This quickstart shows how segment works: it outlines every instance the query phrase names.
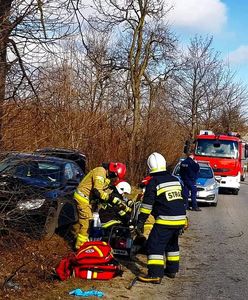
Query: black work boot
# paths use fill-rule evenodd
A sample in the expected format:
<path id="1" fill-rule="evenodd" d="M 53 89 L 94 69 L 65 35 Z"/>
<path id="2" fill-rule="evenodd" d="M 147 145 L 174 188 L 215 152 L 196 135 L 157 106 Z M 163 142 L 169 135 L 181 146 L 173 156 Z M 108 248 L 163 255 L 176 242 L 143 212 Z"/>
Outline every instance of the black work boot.
<path id="1" fill-rule="evenodd" d="M 147 283 L 160 284 L 162 280 L 162 278 L 158 277 L 151 277 L 147 275 L 145 276 L 138 276 L 138 281 L 144 282 Z"/>
<path id="2" fill-rule="evenodd" d="M 202 210 L 198 207 L 194 208 L 192 208 L 192 211 L 200 211 Z"/>
<path id="3" fill-rule="evenodd" d="M 166 271 L 164 272 L 164 276 L 171 278 L 175 278 L 176 277 L 176 273 L 170 273 Z"/>

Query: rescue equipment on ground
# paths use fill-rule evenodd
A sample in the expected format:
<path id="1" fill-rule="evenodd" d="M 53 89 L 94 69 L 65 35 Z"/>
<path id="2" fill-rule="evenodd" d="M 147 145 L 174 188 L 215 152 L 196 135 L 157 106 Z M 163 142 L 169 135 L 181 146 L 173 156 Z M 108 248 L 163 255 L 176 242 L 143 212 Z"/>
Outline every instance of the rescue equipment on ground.
<path id="1" fill-rule="evenodd" d="M 90 241 L 84 243 L 77 251 L 76 253 L 71 253 L 66 257 L 62 259 L 56 269 L 56 273 L 62 281 L 73 277 L 84 279 L 95 280 L 108 280 L 119 275 L 122 275 L 123 271 L 122 271 L 120 263 L 115 259 L 112 253 L 112 248 L 108 243 L 101 241 Z"/>
<path id="2" fill-rule="evenodd" d="M 98 212 L 94 212 L 93 215 L 93 225 L 90 229 L 89 239 L 90 241 L 94 241 L 101 240 L 103 235 L 102 228 L 101 220 L 100 219 L 99 214 Z"/>

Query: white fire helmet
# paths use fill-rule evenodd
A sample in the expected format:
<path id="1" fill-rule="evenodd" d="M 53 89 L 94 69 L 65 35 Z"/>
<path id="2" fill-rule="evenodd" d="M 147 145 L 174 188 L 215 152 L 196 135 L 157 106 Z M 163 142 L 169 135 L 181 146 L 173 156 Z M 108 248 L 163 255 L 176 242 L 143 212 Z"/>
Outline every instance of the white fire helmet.
<path id="1" fill-rule="evenodd" d="M 154 173 L 167 170 L 166 169 L 166 161 L 164 157 L 160 154 L 156 152 L 154 152 L 148 157 L 147 162 L 147 163 L 149 170 L 150 173 Z"/>
<path id="2" fill-rule="evenodd" d="M 120 181 L 116 186 L 116 188 L 119 194 L 121 194 L 121 195 L 125 193 L 130 194 L 131 194 L 131 187 L 129 183 L 125 181 Z"/>

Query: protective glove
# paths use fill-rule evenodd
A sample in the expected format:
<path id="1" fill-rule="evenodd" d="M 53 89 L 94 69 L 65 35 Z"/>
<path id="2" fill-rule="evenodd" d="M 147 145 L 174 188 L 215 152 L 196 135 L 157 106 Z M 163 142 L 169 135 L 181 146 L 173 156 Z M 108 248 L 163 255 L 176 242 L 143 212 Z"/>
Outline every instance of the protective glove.
<path id="1" fill-rule="evenodd" d="M 134 234 L 135 233 L 135 229 L 134 225 L 133 225 L 129 223 L 129 226 L 128 226 L 131 234 Z"/>
<path id="2" fill-rule="evenodd" d="M 189 218 L 186 216 L 185 224 L 183 229 L 186 230 L 189 228 Z"/>
<path id="3" fill-rule="evenodd" d="M 125 204 L 122 200 L 122 202 L 118 204 L 118 209 L 124 211 L 126 213 L 131 213 L 131 208 L 130 207 L 126 205 L 126 202 Z"/>
<path id="4" fill-rule="evenodd" d="M 137 235 L 139 236 L 143 236 L 144 230 L 144 223 L 142 222 L 138 222 L 136 226 L 136 230 L 135 230 Z"/>

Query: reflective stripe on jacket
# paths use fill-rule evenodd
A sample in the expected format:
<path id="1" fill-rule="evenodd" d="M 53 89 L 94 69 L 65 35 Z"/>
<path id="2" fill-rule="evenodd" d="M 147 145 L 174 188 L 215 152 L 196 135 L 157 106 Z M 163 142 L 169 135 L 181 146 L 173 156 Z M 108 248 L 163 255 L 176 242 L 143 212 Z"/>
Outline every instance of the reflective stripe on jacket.
<path id="1" fill-rule="evenodd" d="M 101 199 L 104 200 L 108 200 L 109 194 L 105 191 L 108 187 L 109 183 L 109 179 L 106 178 L 107 173 L 106 169 L 102 167 L 96 167 L 87 174 L 80 183 L 76 190 L 74 194 L 74 198 L 79 198 L 83 197 L 88 199 L 91 200 L 92 196 L 92 190 L 94 189 L 98 190 Z"/>
<path id="2" fill-rule="evenodd" d="M 178 179 L 166 171 L 161 172 L 153 173 L 153 177 L 150 181 L 146 188 L 142 204 L 141 205 L 139 217 L 139 221 L 145 222 L 148 217 L 150 213 L 155 217 L 155 223 L 169 227 L 178 227 L 180 228 L 184 226 L 186 221 L 186 213 L 182 196 L 182 187 Z"/>

